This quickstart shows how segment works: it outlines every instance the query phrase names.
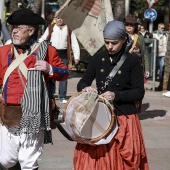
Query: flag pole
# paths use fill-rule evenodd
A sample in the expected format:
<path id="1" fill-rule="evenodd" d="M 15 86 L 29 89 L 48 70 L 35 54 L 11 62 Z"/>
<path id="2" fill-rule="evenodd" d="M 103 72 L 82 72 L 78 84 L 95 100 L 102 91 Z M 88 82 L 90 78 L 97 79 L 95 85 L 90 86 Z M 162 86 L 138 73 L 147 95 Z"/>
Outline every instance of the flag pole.
<path id="1" fill-rule="evenodd" d="M 125 18 L 129 13 L 129 0 L 125 0 Z"/>

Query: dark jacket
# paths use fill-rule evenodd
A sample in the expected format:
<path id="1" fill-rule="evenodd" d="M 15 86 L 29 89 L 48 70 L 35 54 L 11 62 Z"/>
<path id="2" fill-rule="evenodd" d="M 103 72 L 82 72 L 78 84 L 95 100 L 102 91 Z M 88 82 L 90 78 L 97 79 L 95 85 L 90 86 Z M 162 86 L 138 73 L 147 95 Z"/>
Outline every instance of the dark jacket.
<path id="1" fill-rule="evenodd" d="M 113 102 L 114 102 L 117 115 L 121 115 L 123 114 L 127 115 L 136 113 L 135 101 L 143 99 L 144 93 L 143 71 L 139 57 L 133 54 L 126 53 L 127 57 L 123 64 L 119 70 L 105 90 L 106 91 L 111 91 L 115 93 L 115 98 Z M 82 78 L 79 82 L 77 86 L 77 90 L 80 91 L 84 88 L 91 85 L 94 79 L 96 79 L 96 85 L 99 92 L 102 86 L 104 86 L 104 83 L 107 77 L 115 65 L 115 63 L 111 63 L 110 58 L 107 51 L 103 51 L 99 53 L 97 53 L 92 57 L 86 71 Z"/>
<path id="2" fill-rule="evenodd" d="M 140 52 L 141 50 L 142 61 L 144 69 L 144 71 L 149 71 L 149 60 L 148 53 L 145 47 L 144 37 L 140 34 L 139 34 L 137 42 L 139 44 Z"/>
<path id="3" fill-rule="evenodd" d="M 144 36 L 140 31 L 139 34 L 141 35 L 145 38 L 153 38 L 153 36 L 150 32 L 146 31 L 144 34 Z"/>

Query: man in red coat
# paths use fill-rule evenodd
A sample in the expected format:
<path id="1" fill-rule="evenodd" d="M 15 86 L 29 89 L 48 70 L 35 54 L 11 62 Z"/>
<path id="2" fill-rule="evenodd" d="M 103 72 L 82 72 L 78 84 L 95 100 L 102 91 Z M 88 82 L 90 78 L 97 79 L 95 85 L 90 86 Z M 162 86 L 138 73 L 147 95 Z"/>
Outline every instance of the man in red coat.
<path id="1" fill-rule="evenodd" d="M 12 27 L 12 44 L 7 45 L 0 47 L 0 88 L 2 88 L 2 103 L 0 112 L 0 119 L 2 122 L 0 127 L 1 129 L 0 137 L 1 141 L 0 152 L 0 163 L 5 167 L 11 170 L 17 170 L 17 165 L 19 164 L 22 170 L 38 170 L 38 165 L 37 160 L 43 151 L 44 139 L 44 135 L 45 131 L 50 131 L 49 110 L 49 95 L 48 88 L 50 79 L 54 79 L 58 81 L 65 81 L 68 77 L 68 71 L 66 66 L 61 61 L 55 48 L 44 42 L 40 44 L 36 42 L 38 34 L 39 25 L 45 24 L 45 20 L 38 15 L 27 9 L 21 9 L 13 12 L 7 21 Z M 38 112 L 34 111 L 38 108 Z M 45 57 L 41 59 L 42 55 Z M 33 76 L 29 75 L 33 74 Z"/>

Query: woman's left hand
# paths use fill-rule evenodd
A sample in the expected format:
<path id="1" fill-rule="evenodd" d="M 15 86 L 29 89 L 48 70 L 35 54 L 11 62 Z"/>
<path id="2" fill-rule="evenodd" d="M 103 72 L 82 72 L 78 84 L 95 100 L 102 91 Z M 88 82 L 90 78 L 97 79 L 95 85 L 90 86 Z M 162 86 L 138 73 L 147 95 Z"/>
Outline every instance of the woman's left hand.
<path id="1" fill-rule="evenodd" d="M 107 91 L 103 93 L 100 95 L 108 100 L 114 100 L 115 96 L 115 93 L 110 91 Z"/>

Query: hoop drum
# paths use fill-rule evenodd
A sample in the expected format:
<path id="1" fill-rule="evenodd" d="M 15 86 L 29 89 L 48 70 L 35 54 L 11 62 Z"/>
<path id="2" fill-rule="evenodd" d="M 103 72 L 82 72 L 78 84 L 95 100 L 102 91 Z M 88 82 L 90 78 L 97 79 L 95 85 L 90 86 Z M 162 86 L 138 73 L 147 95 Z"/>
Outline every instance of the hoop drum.
<path id="1" fill-rule="evenodd" d="M 79 92 L 74 95 L 69 99 L 64 108 L 64 114 L 65 120 L 69 135 L 73 138 L 72 139 L 80 143 L 85 143 L 94 145 L 104 144 L 109 143 L 116 133 L 118 128 L 115 115 L 113 106 L 104 98 L 95 93 L 89 92 Z"/>

